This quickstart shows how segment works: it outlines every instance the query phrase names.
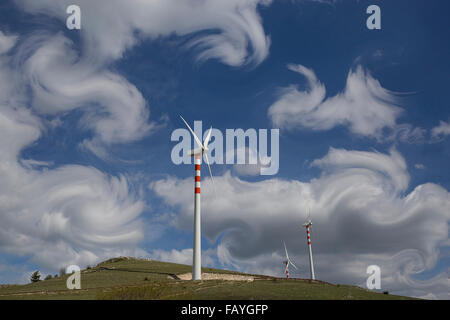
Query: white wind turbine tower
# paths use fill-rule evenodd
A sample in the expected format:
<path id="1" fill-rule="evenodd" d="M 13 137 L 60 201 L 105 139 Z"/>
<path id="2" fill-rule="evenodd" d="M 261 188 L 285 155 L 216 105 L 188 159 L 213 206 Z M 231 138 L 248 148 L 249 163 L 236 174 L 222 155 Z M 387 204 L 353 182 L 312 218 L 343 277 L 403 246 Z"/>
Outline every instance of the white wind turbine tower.
<path id="1" fill-rule="evenodd" d="M 285 268 L 286 278 L 289 279 L 289 264 L 291 264 L 294 268 L 298 270 L 298 269 L 295 265 L 290 259 L 288 255 L 287 249 L 284 240 L 283 242 L 284 246 L 286 255 L 286 261 L 285 259 L 284 263 L 286 266 Z"/>
<path id="2" fill-rule="evenodd" d="M 308 221 L 302 225 L 304 226 L 302 227 L 306 227 L 307 236 L 307 240 L 309 252 L 310 267 L 310 271 L 311 279 L 314 280 L 315 280 L 314 266 L 313 263 L 312 251 L 310 234 L 310 229 L 312 225 L 312 222 L 310 218 L 310 212 L 308 212 Z"/>
<path id="3" fill-rule="evenodd" d="M 192 280 L 201 280 L 201 222 L 200 199 L 200 172 L 201 156 L 204 155 L 208 167 L 212 182 L 213 182 L 213 179 L 208 157 L 206 152 L 208 151 L 208 144 L 211 136 L 212 126 L 208 132 L 203 144 L 202 144 L 200 140 L 195 133 L 181 115 L 180 116 L 181 118 L 186 125 L 193 136 L 196 142 L 199 147 L 194 149 L 190 151 L 190 156 L 195 156 L 195 183 L 194 194 L 195 198 L 194 207 L 194 237 L 193 260 L 193 265 Z"/>

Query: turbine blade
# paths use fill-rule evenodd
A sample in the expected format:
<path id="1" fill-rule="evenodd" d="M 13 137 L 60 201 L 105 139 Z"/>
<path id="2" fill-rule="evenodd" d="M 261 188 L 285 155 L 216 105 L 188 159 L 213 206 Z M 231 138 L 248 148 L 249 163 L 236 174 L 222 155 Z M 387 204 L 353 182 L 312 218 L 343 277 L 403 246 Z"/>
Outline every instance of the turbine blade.
<path id="1" fill-rule="evenodd" d="M 283 242 L 284 246 L 286 255 L 288 262 L 290 261 L 289 258 L 286 246 L 284 240 Z"/>
<path id="2" fill-rule="evenodd" d="M 203 144 L 205 148 L 207 148 L 209 143 L 209 141 L 211 137 L 212 129 L 212 125 L 205 139 Z"/>
<path id="3" fill-rule="evenodd" d="M 194 138 L 194 139 L 199 146 L 199 148 L 200 146 L 203 150 L 204 148 L 200 140 L 195 133 L 188 124 L 182 116 L 180 114 L 180 117 L 186 125 L 190 131 Z"/>
<path id="4" fill-rule="evenodd" d="M 214 190 L 215 195 L 216 193 L 215 185 L 212 173 L 210 166 L 209 160 L 206 152 L 204 153 L 205 157 L 206 163 L 208 167 L 210 175 Z"/>
<path id="5" fill-rule="evenodd" d="M 298 270 L 298 269 L 295 265 L 290 259 L 289 262 L 294 268 Z"/>

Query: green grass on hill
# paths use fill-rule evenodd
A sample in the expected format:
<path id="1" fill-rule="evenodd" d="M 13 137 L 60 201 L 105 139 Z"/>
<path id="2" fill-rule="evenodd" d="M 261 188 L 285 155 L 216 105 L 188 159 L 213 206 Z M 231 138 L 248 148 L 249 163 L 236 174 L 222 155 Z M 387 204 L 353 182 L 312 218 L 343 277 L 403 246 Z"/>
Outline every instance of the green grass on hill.
<path id="1" fill-rule="evenodd" d="M 60 277 L 23 285 L 6 285 L 0 286 L 0 299 L 115 299 L 213 299 L 217 300 L 250 299 L 286 300 L 295 299 L 363 299 L 367 300 L 392 299 L 411 299 L 411 298 L 379 293 L 353 286 L 341 285 L 334 285 L 325 283 L 291 279 L 284 279 L 260 276 L 254 282 L 217 280 L 201 281 L 186 281 L 173 279 L 174 275 L 191 272 L 191 266 L 172 263 L 123 258 L 114 258 L 99 264 L 95 267 L 81 271 L 81 290 L 67 290 L 66 285 L 67 275 Z M 243 274 L 237 272 L 207 268 L 203 268 L 201 272 L 214 273 Z"/>

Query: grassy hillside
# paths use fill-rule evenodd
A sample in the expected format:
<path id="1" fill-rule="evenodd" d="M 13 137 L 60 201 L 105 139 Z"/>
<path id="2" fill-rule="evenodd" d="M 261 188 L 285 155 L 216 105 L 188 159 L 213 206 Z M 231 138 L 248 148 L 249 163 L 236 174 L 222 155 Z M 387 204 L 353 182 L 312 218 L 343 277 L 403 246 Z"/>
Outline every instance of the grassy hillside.
<path id="1" fill-rule="evenodd" d="M 65 287 L 68 275 L 25 285 L 6 285 L 0 286 L 0 299 L 217 299 L 221 300 L 244 299 L 276 299 L 281 300 L 298 299 L 411 299 L 409 298 L 373 292 L 354 286 L 336 285 L 320 282 L 311 282 L 307 280 L 283 279 L 264 276 L 256 276 L 255 281 L 232 281 L 220 280 L 198 281 L 188 281 L 178 280 L 176 274 L 191 272 L 191 266 L 164 262 L 124 258 L 115 258 L 101 263 L 95 267 L 81 271 L 81 290 L 69 290 Z M 203 273 L 242 274 L 237 272 L 207 268 L 202 268 Z"/>

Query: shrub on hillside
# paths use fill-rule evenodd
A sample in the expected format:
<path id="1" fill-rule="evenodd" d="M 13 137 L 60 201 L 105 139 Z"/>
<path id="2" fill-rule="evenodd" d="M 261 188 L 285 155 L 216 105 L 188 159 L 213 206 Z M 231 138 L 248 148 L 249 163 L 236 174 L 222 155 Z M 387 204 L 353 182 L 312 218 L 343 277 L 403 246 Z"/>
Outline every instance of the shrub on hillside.
<path id="1" fill-rule="evenodd" d="M 41 275 L 40 275 L 39 271 L 36 271 L 31 275 L 30 280 L 33 284 L 34 283 L 40 281 L 40 279 Z"/>

